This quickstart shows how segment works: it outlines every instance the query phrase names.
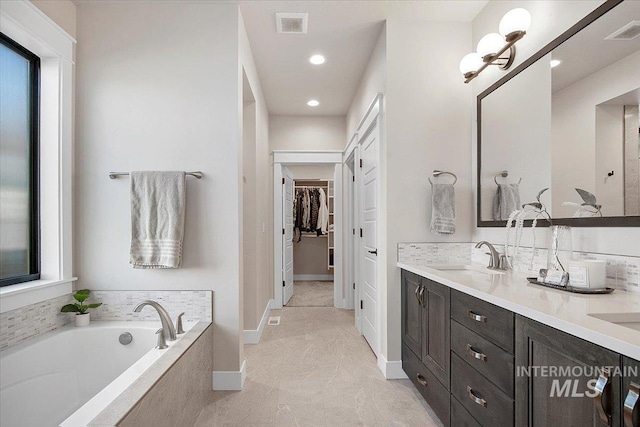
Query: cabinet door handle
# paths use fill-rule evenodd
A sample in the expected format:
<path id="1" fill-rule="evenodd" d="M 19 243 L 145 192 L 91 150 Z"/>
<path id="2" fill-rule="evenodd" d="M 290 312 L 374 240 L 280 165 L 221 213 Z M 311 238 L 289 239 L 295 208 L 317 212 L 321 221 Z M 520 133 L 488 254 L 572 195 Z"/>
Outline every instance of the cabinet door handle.
<path id="1" fill-rule="evenodd" d="M 605 406 L 605 404 L 609 405 L 610 399 L 608 399 L 609 396 L 604 396 L 605 393 L 608 393 L 609 377 L 609 370 L 602 370 L 602 371 L 598 378 L 594 387 L 596 394 L 593 398 L 594 399 L 594 403 L 599 414 L 602 424 L 607 426 L 611 426 L 611 421 L 612 419 L 611 414 L 607 413 Z"/>
<path id="2" fill-rule="evenodd" d="M 471 319 L 477 321 L 477 322 L 486 323 L 486 316 L 477 314 L 470 310 L 468 310 L 468 314 Z"/>
<path id="3" fill-rule="evenodd" d="M 424 307 L 424 296 L 425 286 L 421 287 L 419 294 L 419 297 L 420 305 Z"/>
<path id="4" fill-rule="evenodd" d="M 425 378 L 419 373 L 418 373 L 416 377 L 418 382 L 423 386 L 427 387 L 427 382 Z"/>
<path id="5" fill-rule="evenodd" d="M 478 397 L 470 386 L 467 386 L 467 390 L 469 398 L 475 403 L 483 407 L 487 407 L 487 403 L 485 399 Z"/>
<path id="6" fill-rule="evenodd" d="M 414 294 L 415 294 L 416 300 L 417 300 L 419 304 L 421 304 L 420 300 L 419 293 L 421 287 L 419 285 L 417 286 L 416 286 Z"/>
<path id="7" fill-rule="evenodd" d="M 640 385 L 632 382 L 629 387 L 629 391 L 625 399 L 624 404 L 624 427 L 640 427 L 639 425 L 634 423 L 634 412 L 638 407 L 638 403 L 640 392 Z"/>
<path id="8" fill-rule="evenodd" d="M 486 355 L 486 354 L 478 352 L 472 348 L 471 344 L 467 344 L 467 350 L 471 356 L 482 361 L 486 361 L 487 356 Z"/>

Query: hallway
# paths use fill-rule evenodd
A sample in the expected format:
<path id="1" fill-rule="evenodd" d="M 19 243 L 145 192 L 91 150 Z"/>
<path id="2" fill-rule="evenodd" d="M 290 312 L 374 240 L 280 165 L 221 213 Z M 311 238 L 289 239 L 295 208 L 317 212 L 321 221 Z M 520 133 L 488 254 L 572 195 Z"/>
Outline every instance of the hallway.
<path id="1" fill-rule="evenodd" d="M 294 293 L 287 305 L 287 307 L 334 307 L 334 281 L 294 281 Z"/>
<path id="2" fill-rule="evenodd" d="M 259 345 L 244 345 L 248 370 L 244 390 L 239 392 L 225 391 L 213 392 L 209 404 L 203 409 L 197 422 L 196 427 L 231 426 L 323 426 L 330 427 L 373 426 L 377 427 L 400 426 L 431 427 L 441 425 L 409 380 L 385 380 L 376 365 L 376 359 L 363 338 L 359 337 L 355 328 L 353 311 L 348 311 L 322 307 L 286 307 L 281 310 L 273 310 L 270 316 L 281 316 L 280 326 L 266 326 Z"/>

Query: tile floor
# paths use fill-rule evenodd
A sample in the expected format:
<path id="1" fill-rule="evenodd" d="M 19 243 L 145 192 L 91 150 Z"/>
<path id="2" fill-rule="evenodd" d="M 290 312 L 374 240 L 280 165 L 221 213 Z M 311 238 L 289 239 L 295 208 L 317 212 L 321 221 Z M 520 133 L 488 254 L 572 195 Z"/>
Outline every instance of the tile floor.
<path id="1" fill-rule="evenodd" d="M 334 281 L 295 281 L 293 295 L 287 304 L 287 307 L 334 307 Z"/>
<path id="2" fill-rule="evenodd" d="M 196 423 L 196 427 L 231 426 L 315 426 L 338 427 L 363 426 L 403 426 L 428 427 L 441 425 L 409 380 L 385 380 L 377 367 L 375 357 L 362 337 L 358 336 L 354 323 L 354 312 L 322 307 L 286 307 L 281 310 L 272 310 L 271 315 L 281 315 L 281 324 L 277 326 L 266 326 L 259 345 L 245 345 L 245 356 L 248 370 L 244 390 L 237 392 L 224 391 L 212 392 L 208 405 L 204 407 Z"/>

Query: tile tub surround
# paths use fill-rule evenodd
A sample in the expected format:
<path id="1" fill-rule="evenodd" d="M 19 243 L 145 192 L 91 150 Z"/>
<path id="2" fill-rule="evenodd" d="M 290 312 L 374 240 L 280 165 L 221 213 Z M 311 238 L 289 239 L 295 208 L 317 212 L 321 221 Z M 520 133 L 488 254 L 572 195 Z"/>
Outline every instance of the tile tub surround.
<path id="1" fill-rule="evenodd" d="M 213 357 L 210 350 L 213 345 L 213 328 L 211 322 L 199 322 L 181 339 L 172 346 L 130 386 L 88 424 L 88 426 L 111 427 L 139 426 L 170 427 L 181 425 L 192 425 L 198 417 L 200 410 L 204 407 L 212 393 L 211 388 L 211 373 L 213 369 Z"/>
<path id="2" fill-rule="evenodd" d="M 174 322 L 179 314 L 184 312 L 183 321 L 195 322 L 200 321 L 212 321 L 212 313 L 213 291 L 133 291 L 129 290 L 115 291 L 105 291 L 97 290 L 91 292 L 90 302 L 103 302 L 102 306 L 92 312 L 92 318 L 96 320 L 123 320 L 127 321 L 158 320 L 158 314 L 152 307 L 146 307 L 139 313 L 132 312 L 136 305 L 145 300 L 152 300 L 157 302 L 165 308 Z"/>
<path id="3" fill-rule="evenodd" d="M 526 273 L 511 271 L 504 274 L 489 274 L 466 270 L 464 271 L 454 270 L 440 271 L 421 264 L 398 262 L 398 267 L 508 310 L 567 333 L 635 359 L 640 358 L 640 332 L 631 328 L 619 325 L 591 316 L 589 314 L 622 313 L 636 313 L 640 304 L 640 294 L 633 294 L 625 292 L 616 292 L 605 295 L 588 295 L 576 294 L 529 284 L 526 281 Z"/>
<path id="4" fill-rule="evenodd" d="M 488 265 L 489 258 L 486 247 L 475 249 L 475 242 L 467 243 L 398 243 L 398 262 L 408 262 L 418 264 L 463 264 L 476 263 L 482 265 Z M 574 257 L 578 260 L 602 260 L 606 262 L 606 271 L 607 279 L 606 286 L 634 293 L 640 293 L 640 257 L 582 252 L 574 251 Z M 532 269 L 530 264 L 532 253 L 532 248 L 522 247 L 519 256 L 514 265 L 514 270 L 528 274 L 537 272 L 541 268 L 546 268 L 547 256 L 547 249 L 537 248 L 535 252 Z M 496 249 L 503 253 L 504 245 L 496 245 Z"/>
<path id="5" fill-rule="evenodd" d="M 150 308 L 145 308 L 139 313 L 133 313 L 133 308 L 143 300 L 150 299 L 158 302 L 166 308 L 174 322 L 180 312 L 186 312 L 182 319 L 186 322 L 212 321 L 212 303 L 213 293 L 209 291 L 101 291 L 97 290 L 91 292 L 89 302 L 103 302 L 101 307 L 91 310 L 91 319 L 96 320 L 153 321 L 159 319 L 156 311 Z M 61 313 L 60 308 L 64 305 L 75 301 L 70 294 L 13 310 L 0 314 L 0 351 L 66 325 L 74 321 L 74 313 Z"/>
<path id="6" fill-rule="evenodd" d="M 4 350 L 8 348 L 56 329 L 64 326 L 74 321 L 73 314 L 65 313 L 60 312 L 61 307 L 73 301 L 73 297 L 69 294 L 26 306 L 0 314 L 0 350 Z"/>

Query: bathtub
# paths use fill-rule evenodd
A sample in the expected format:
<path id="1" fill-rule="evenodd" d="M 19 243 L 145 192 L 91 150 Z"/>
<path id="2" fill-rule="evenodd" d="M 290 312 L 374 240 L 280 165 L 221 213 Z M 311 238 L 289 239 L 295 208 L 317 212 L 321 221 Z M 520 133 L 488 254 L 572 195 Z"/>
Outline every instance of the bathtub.
<path id="1" fill-rule="evenodd" d="M 71 427 L 87 425 L 129 387 L 151 366 L 188 334 L 178 336 L 178 341 L 168 342 L 171 348 L 164 350 L 155 349 L 160 322 L 93 321 L 89 326 L 80 328 L 70 325 L 10 348 L 0 353 L 0 424 L 4 427 L 32 426 L 37 427 L 56 426 Z M 128 331 L 134 339 L 127 345 L 120 344 L 119 335 Z M 189 323 L 184 326 L 188 332 L 196 323 Z"/>

